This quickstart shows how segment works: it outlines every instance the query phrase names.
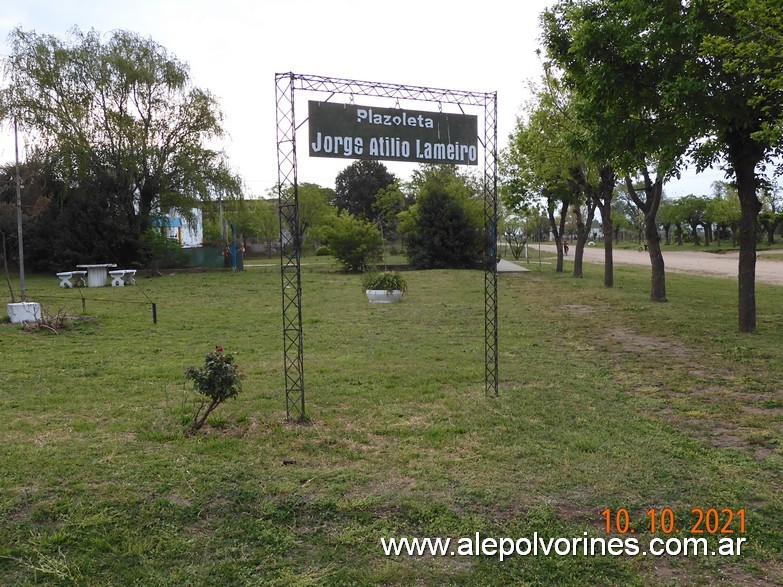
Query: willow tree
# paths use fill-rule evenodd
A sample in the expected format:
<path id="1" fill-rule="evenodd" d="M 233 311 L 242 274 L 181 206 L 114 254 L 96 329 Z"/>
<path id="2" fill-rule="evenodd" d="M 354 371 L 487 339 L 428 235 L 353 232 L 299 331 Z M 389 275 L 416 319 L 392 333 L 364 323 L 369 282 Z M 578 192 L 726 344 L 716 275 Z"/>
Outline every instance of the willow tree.
<path id="1" fill-rule="evenodd" d="M 215 97 L 210 92 L 191 85 L 188 67 L 151 39 L 118 29 L 106 37 L 93 30 L 85 33 L 73 28 L 66 40 L 17 28 L 9 35 L 11 53 L 4 61 L 6 88 L 2 96 L 0 114 L 4 118 L 15 117 L 37 138 L 36 148 L 55 155 L 59 163 L 61 175 L 70 186 L 95 188 L 111 198 L 111 204 L 123 210 L 137 235 L 150 225 L 150 216 L 157 208 L 186 211 L 215 193 L 236 194 L 240 189 L 239 181 L 230 171 L 223 154 L 209 146 L 223 135 L 222 115 Z"/>

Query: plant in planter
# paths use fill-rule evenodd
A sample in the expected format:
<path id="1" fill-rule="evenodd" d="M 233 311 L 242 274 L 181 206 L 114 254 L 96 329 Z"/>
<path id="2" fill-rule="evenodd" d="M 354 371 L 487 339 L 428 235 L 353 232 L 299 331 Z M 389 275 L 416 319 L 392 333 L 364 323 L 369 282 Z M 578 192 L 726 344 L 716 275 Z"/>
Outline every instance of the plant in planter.
<path id="1" fill-rule="evenodd" d="M 389 303 L 399 301 L 407 289 L 407 283 L 400 273 L 396 271 L 372 271 L 364 275 L 362 282 L 364 289 L 369 301 L 373 303 Z"/>

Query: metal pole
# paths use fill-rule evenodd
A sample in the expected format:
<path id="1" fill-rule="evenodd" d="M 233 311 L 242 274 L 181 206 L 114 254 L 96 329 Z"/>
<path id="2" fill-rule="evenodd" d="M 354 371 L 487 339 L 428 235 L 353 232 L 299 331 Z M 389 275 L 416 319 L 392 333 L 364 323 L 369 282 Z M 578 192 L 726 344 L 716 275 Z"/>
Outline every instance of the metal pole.
<path id="1" fill-rule="evenodd" d="M 302 318 L 301 251 L 299 214 L 294 88 L 296 77 L 293 73 L 276 75 L 278 179 L 278 209 L 280 224 L 280 253 L 281 271 L 286 412 L 286 419 L 305 423 L 305 389 L 303 355 Z"/>
<path id="2" fill-rule="evenodd" d="M 21 301 L 25 302 L 26 298 L 23 243 L 22 220 L 21 183 L 19 167 L 18 135 L 17 122 L 17 118 L 14 117 L 15 150 L 16 168 L 15 172 L 16 192 L 17 216 L 18 241 L 19 261 L 20 281 Z"/>

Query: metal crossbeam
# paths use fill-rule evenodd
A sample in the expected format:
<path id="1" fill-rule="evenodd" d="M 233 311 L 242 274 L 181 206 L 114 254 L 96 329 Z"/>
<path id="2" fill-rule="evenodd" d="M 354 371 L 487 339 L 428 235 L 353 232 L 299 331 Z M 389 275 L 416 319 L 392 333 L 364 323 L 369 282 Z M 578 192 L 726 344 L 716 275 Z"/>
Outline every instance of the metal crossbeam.
<path id="1" fill-rule="evenodd" d="M 486 105 L 488 97 L 496 96 L 495 92 L 490 94 L 456 90 L 404 85 L 380 82 L 371 82 L 328 77 L 311 75 L 295 75 L 297 89 L 347 95 L 359 95 L 408 100 L 448 103 L 463 105 L 482 106 Z"/>

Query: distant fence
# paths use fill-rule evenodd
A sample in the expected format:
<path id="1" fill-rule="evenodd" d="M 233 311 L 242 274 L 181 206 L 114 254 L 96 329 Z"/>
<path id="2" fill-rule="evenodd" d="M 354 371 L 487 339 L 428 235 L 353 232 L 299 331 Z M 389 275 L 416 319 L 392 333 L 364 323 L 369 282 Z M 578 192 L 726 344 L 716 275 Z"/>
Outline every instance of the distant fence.
<path id="1" fill-rule="evenodd" d="M 183 252 L 187 258 L 187 267 L 198 267 L 213 268 L 224 267 L 223 249 L 219 246 L 202 246 L 198 247 L 193 247 L 183 248 Z"/>

